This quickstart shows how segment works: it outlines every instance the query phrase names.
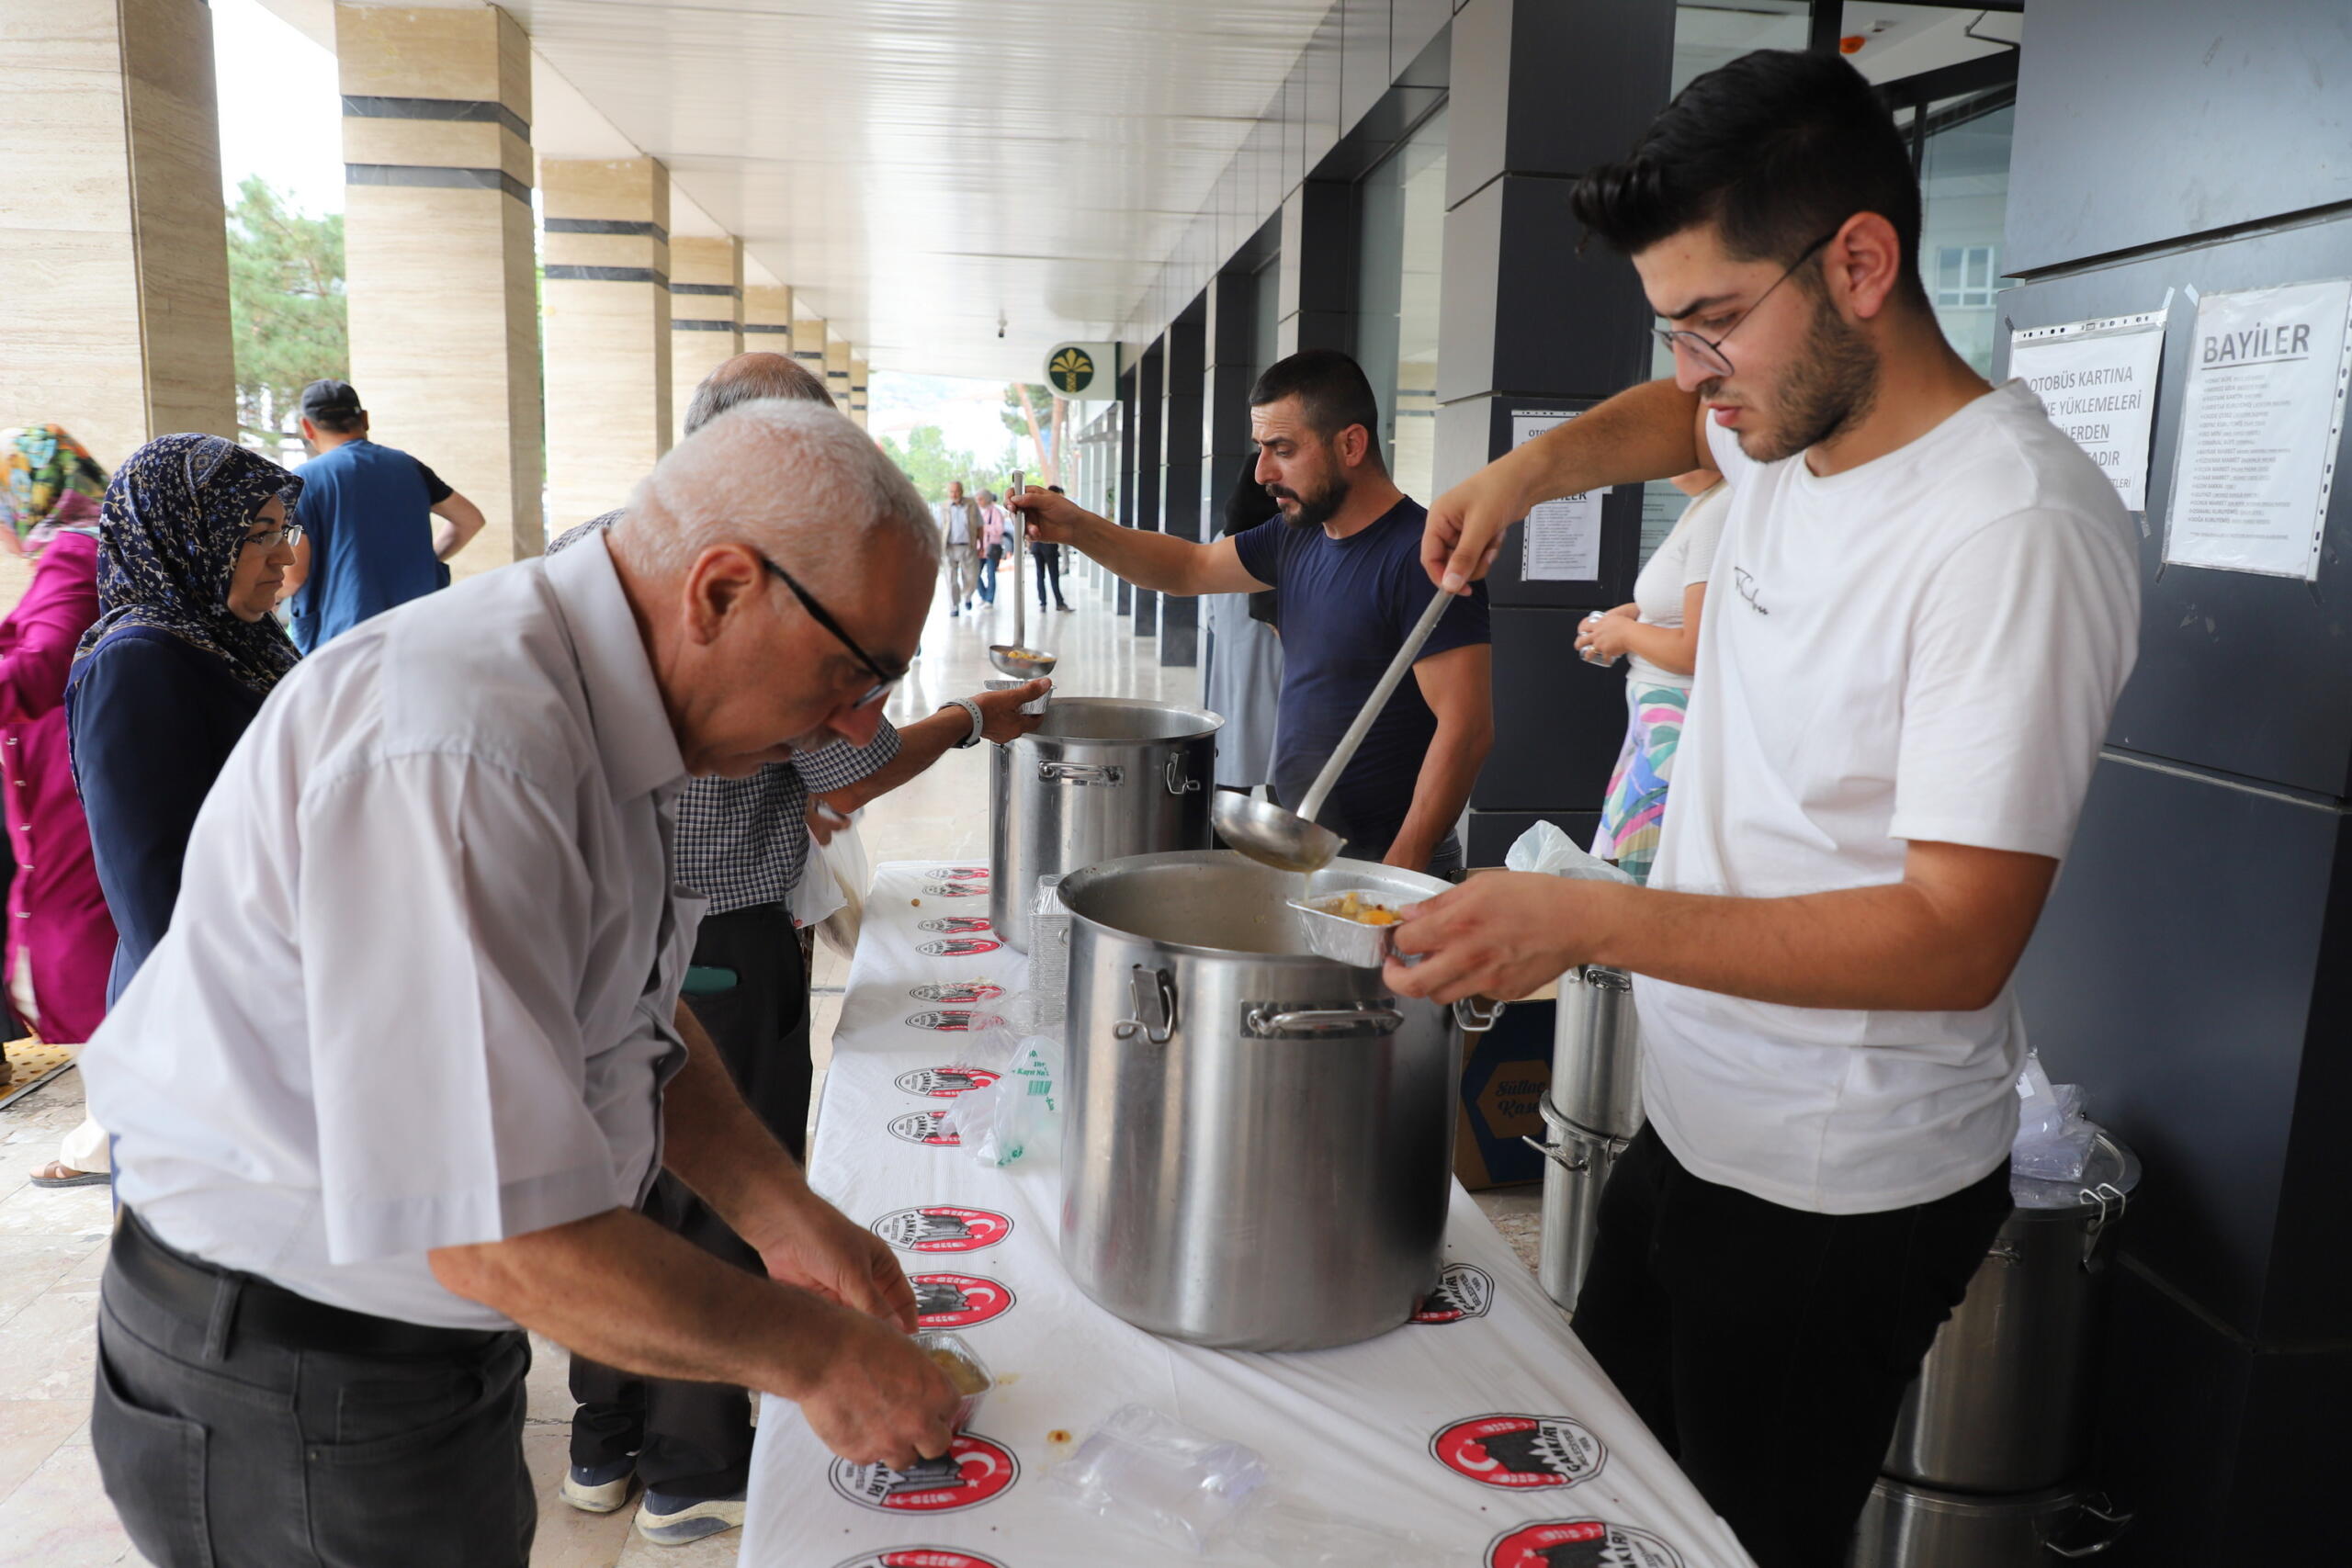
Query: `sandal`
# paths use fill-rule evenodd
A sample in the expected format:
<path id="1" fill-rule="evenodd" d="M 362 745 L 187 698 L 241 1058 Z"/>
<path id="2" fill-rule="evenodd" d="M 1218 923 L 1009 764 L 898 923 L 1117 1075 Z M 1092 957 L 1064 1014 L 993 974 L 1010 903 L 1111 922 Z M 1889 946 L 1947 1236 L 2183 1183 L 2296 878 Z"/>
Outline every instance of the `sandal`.
<path id="1" fill-rule="evenodd" d="M 30 1179 L 33 1186 L 49 1189 L 57 1189 L 106 1184 L 110 1181 L 110 1173 L 103 1171 L 84 1171 L 66 1166 L 62 1161 L 52 1161 L 35 1171 Z"/>

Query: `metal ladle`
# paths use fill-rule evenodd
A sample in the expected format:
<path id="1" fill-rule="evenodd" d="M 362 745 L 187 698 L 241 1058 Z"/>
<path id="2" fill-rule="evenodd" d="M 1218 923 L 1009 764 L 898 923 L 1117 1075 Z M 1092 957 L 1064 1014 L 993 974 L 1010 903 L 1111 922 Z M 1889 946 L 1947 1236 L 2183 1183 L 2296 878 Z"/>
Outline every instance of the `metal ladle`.
<path id="1" fill-rule="evenodd" d="M 1210 805 L 1213 825 L 1231 848 L 1278 870 L 1312 874 L 1335 858 L 1344 840 L 1315 821 L 1339 779 L 1448 606 L 1458 595 L 1441 587 L 1420 616 L 1314 782 L 1296 814 L 1266 801 L 1230 791 L 1216 792 Z"/>
<path id="2" fill-rule="evenodd" d="M 1057 655 L 1027 648 L 1025 637 L 1025 600 L 1022 586 L 1022 558 L 1026 553 L 1026 513 L 1009 508 L 1012 520 L 1011 530 L 1017 537 L 1009 541 L 1012 561 L 1012 592 L 1015 613 L 1014 638 L 1011 644 L 989 646 L 990 663 L 1002 673 L 1025 682 L 1049 674 L 1057 663 Z M 1010 494 L 1017 497 L 1025 493 L 1023 475 L 1016 470 L 1010 480 Z"/>

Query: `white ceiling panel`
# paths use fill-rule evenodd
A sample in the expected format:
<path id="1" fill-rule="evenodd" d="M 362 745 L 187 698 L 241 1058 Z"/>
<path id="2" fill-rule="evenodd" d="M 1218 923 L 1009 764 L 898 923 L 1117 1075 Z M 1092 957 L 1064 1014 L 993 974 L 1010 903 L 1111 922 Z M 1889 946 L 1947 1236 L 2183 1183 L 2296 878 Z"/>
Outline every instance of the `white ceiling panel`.
<path id="1" fill-rule="evenodd" d="M 624 136 L 670 166 L 674 185 L 881 367 L 939 374 L 1030 376 L 1055 341 L 1108 337 L 1147 288 L 1298 56 L 1331 0 L 518 0 L 508 6 L 548 63 Z"/>

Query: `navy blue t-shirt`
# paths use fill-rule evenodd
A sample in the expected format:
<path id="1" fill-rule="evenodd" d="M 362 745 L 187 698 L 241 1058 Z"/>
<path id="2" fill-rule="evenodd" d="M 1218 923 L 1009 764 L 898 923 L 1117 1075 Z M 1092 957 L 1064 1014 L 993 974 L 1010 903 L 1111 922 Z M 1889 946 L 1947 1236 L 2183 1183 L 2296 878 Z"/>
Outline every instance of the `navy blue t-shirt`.
<path id="1" fill-rule="evenodd" d="M 1283 663 L 1272 781 L 1282 803 L 1296 807 L 1429 603 L 1434 588 L 1419 560 L 1426 509 L 1407 497 L 1368 527 L 1344 539 L 1332 539 L 1320 527 L 1294 527 L 1279 516 L 1233 537 L 1239 559 L 1252 576 L 1277 589 Z M 1434 738 L 1437 720 L 1410 677 L 1397 687 L 1335 788 L 1318 820 L 1349 840 L 1351 854 L 1376 860 L 1384 856 L 1409 810 L 1423 760 Z M 1482 582 L 1443 615 L 1422 650 L 1421 659 L 1491 640 L 1487 590 Z"/>
<path id="2" fill-rule="evenodd" d="M 335 447 L 303 464 L 300 471 L 305 484 L 295 513 L 311 549 L 309 577 L 291 601 L 291 636 L 306 655 L 366 618 L 447 585 L 447 572 L 435 555 L 430 508 L 453 493 L 424 463 L 405 453 L 362 438 Z"/>

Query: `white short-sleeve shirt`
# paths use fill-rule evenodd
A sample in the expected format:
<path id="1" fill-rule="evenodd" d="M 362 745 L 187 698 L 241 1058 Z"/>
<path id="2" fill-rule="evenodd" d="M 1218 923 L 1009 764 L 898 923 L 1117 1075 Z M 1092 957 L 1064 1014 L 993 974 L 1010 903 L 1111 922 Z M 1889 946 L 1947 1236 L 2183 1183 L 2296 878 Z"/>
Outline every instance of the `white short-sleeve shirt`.
<path id="1" fill-rule="evenodd" d="M 1714 426 L 1710 440 L 1733 495 L 1709 585 L 1707 622 L 1652 888 L 1767 898 L 1899 882 L 1909 840 L 1945 841 L 2063 859 L 2117 697 L 2136 656 L 2139 579 L 2133 528 L 2111 485 L 2019 381 L 1988 392 L 1894 454 L 1825 479 L 1797 458 L 1759 466 Z M 1831 1213 L 1877 1212 L 1948 1196 L 2000 1166 L 2013 1136 L 2022 1032 L 2009 992 L 1978 1012 L 1813 1010 L 1747 1000 L 1645 978 L 1637 979 L 1646 1111 L 1672 1153 L 1697 1175 L 1789 1207 Z"/>
<path id="2" fill-rule="evenodd" d="M 1689 501 L 1670 532 L 1637 574 L 1634 594 L 1641 624 L 1671 628 L 1682 627 L 1686 589 L 1708 581 L 1730 502 L 1727 485 L 1720 482 Z M 1692 675 L 1664 669 L 1635 652 L 1629 656 L 1628 680 L 1646 684 L 1690 689 Z"/>
<path id="3" fill-rule="evenodd" d="M 685 770 L 632 615 L 601 535 L 552 560 L 522 562 L 370 619 L 305 660 L 277 687 L 227 762 L 195 823 L 172 925 L 83 1056 L 93 1114 L 115 1134 L 119 1196 L 173 1247 L 338 1306 L 421 1324 L 479 1329 L 510 1326 L 501 1314 L 446 1291 L 430 1274 L 428 1249 L 504 1238 L 637 1203 L 660 1162 L 660 1087 L 684 1060 L 672 1021 L 702 903 L 672 885 L 669 813 Z"/>

